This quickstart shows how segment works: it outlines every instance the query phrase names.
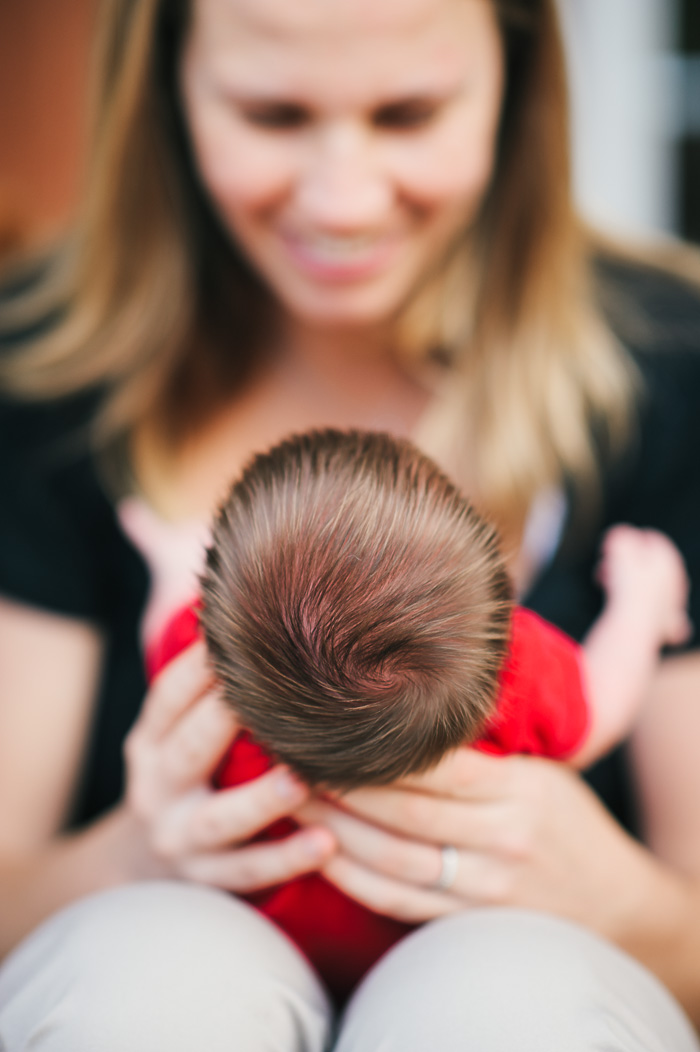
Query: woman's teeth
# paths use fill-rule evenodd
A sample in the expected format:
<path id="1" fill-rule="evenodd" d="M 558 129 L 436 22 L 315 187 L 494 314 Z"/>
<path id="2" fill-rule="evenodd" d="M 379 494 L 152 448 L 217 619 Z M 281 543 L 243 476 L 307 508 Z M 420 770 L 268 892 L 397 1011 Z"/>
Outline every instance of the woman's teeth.
<path id="1" fill-rule="evenodd" d="M 380 244 L 380 239 L 372 235 L 342 236 L 316 235 L 312 237 L 306 237 L 298 241 L 299 248 L 306 254 L 320 261 L 336 262 L 351 261 L 370 255 Z"/>

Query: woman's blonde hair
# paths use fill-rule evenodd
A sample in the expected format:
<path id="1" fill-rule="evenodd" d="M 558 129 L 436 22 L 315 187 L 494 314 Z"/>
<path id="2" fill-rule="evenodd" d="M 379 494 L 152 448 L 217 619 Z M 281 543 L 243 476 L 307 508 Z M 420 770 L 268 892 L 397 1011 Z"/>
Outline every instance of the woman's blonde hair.
<path id="1" fill-rule="evenodd" d="M 400 341 L 409 356 L 439 352 L 450 366 L 450 379 L 425 438 L 429 450 L 458 475 L 464 462 L 471 465 L 467 487 L 500 523 L 521 523 L 535 491 L 566 474 L 594 478 L 593 422 L 618 439 L 629 423 L 635 385 L 634 369 L 600 314 L 590 271 L 591 244 L 572 207 L 568 153 L 567 91 L 554 0 L 493 0 L 503 31 L 508 74 L 495 174 L 478 219 L 416 293 L 400 321 Z M 4 366 L 4 380 L 14 391 L 37 397 L 51 397 L 94 385 L 108 391 L 99 420 L 101 439 L 123 436 L 156 413 L 162 433 L 174 443 L 241 380 L 274 313 L 274 300 L 220 227 L 197 180 L 178 101 L 177 64 L 188 21 L 188 0 L 107 0 L 101 25 L 93 155 L 82 209 L 72 241 L 46 273 L 30 310 L 61 307 L 60 322 Z"/>

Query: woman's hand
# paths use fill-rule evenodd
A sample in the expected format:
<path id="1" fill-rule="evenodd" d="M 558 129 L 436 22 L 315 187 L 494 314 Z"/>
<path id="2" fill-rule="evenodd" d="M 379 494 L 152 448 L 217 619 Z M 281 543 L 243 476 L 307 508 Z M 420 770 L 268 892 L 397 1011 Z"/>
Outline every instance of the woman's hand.
<path id="1" fill-rule="evenodd" d="M 506 905 L 545 910 L 575 920 L 628 947 L 639 935 L 639 914 L 673 878 L 615 823 L 585 784 L 564 765 L 528 757 L 493 757 L 462 747 L 448 756 L 435 769 L 392 787 L 348 792 L 335 803 L 312 801 L 300 811 L 304 821 L 324 823 L 335 835 L 341 848 L 322 869 L 327 878 L 356 900 L 381 913 L 415 923 L 470 906 Z M 439 889 L 443 844 L 456 846 L 458 866 L 449 890 Z M 680 889 L 674 887 L 672 901 L 678 902 Z"/>
<path id="2" fill-rule="evenodd" d="M 335 839 L 327 829 L 308 827 L 282 840 L 250 844 L 250 839 L 275 820 L 286 816 L 308 798 L 309 792 L 287 769 L 278 766 L 255 780 L 229 790 L 214 791 L 210 779 L 238 729 L 235 717 L 222 703 L 206 663 L 204 645 L 198 642 L 167 666 L 152 685 L 140 717 L 125 743 L 127 778 L 126 808 L 140 820 L 154 867 L 164 875 L 181 877 L 238 892 L 260 889 L 322 866 L 335 850 Z"/>

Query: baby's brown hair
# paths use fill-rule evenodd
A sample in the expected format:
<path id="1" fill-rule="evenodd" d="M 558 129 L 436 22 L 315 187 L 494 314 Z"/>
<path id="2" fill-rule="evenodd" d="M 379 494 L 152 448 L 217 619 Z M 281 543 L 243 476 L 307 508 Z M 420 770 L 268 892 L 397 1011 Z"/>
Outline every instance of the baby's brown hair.
<path id="1" fill-rule="evenodd" d="M 209 651 L 226 697 L 244 725 L 275 758 L 288 764 L 309 784 L 344 789 L 370 784 L 384 784 L 434 765 L 447 750 L 474 739 L 493 710 L 498 677 L 507 645 L 511 605 L 510 586 L 494 529 L 484 521 L 435 464 L 407 442 L 374 432 L 324 430 L 297 435 L 255 457 L 235 484 L 217 516 L 202 582 L 202 624 Z"/>

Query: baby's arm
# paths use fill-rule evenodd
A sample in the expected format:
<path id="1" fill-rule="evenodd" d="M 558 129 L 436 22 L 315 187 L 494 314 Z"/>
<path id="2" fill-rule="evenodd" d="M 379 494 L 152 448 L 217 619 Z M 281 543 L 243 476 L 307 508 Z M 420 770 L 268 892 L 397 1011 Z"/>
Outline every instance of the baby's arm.
<path id="1" fill-rule="evenodd" d="M 631 728 L 648 692 L 663 645 L 679 645 L 687 639 L 691 629 L 687 614 L 688 581 L 682 559 L 677 549 L 665 535 L 653 530 L 642 530 L 624 525 L 612 528 L 604 539 L 598 577 L 607 597 L 604 610 L 592 627 L 583 644 L 584 679 L 591 713 L 591 728 L 586 740 L 572 761 L 577 767 L 587 766 L 624 738 Z"/>

